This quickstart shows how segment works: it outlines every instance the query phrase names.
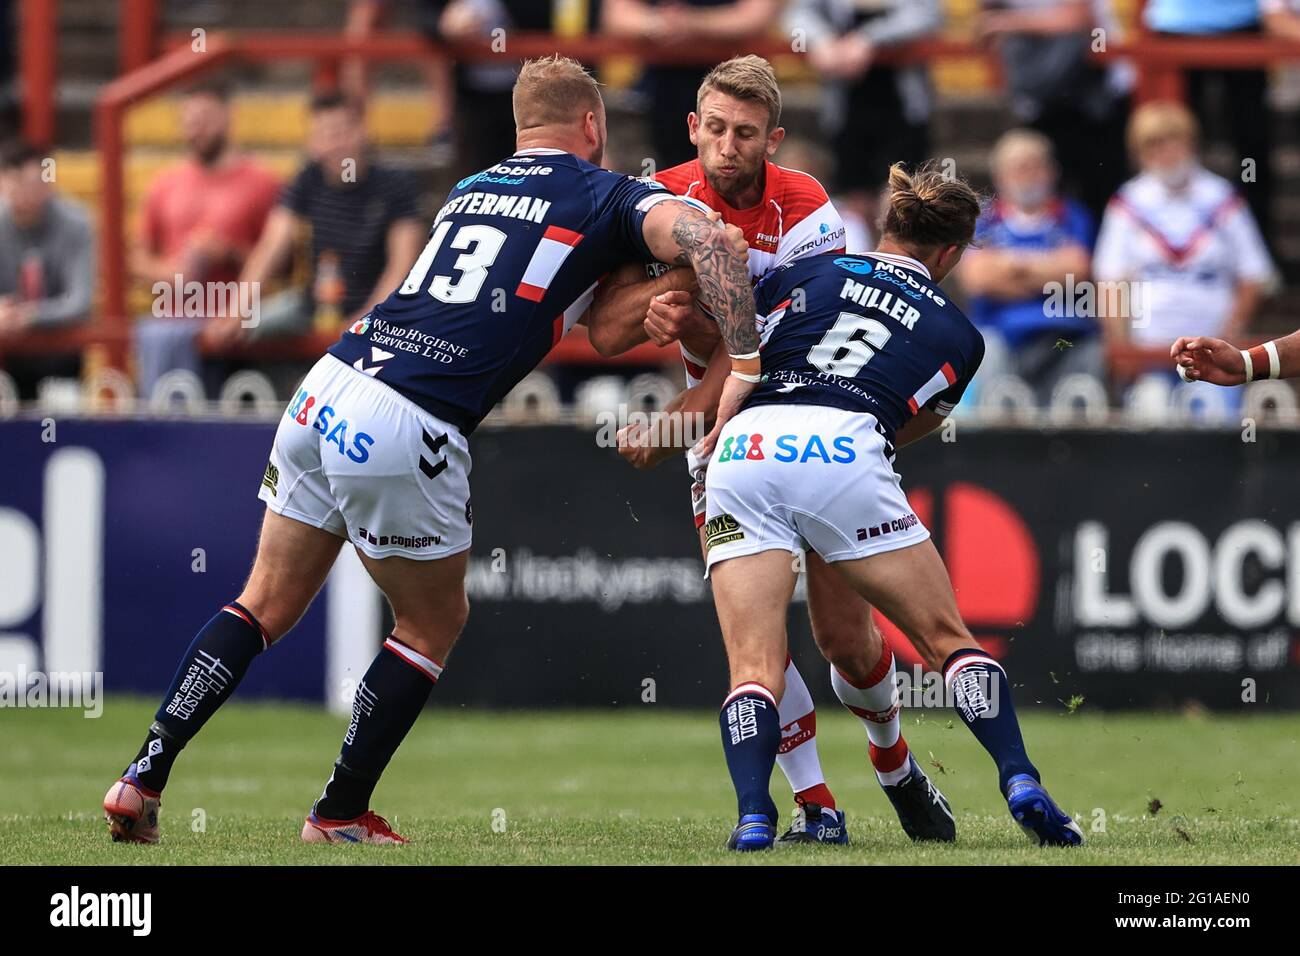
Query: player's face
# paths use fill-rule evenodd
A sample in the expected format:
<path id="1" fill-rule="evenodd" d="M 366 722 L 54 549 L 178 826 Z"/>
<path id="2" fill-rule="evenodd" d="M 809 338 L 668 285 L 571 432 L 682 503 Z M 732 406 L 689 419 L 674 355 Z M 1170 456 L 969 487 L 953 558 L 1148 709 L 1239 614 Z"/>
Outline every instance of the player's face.
<path id="1" fill-rule="evenodd" d="M 765 107 L 753 101 L 739 99 L 714 91 L 707 94 L 700 103 L 699 113 L 690 113 L 688 120 L 691 142 L 697 146 L 700 161 L 710 186 L 722 196 L 738 195 L 756 185 L 763 171 L 765 160 L 775 152 L 784 135 L 784 129 L 768 130 L 769 115 Z"/>
<path id="2" fill-rule="evenodd" d="M 182 134 L 189 149 L 201 162 L 209 163 L 215 160 L 224 150 L 228 134 L 229 116 L 227 107 L 218 97 L 205 94 L 196 94 L 188 97 L 183 101 L 180 112 Z"/>

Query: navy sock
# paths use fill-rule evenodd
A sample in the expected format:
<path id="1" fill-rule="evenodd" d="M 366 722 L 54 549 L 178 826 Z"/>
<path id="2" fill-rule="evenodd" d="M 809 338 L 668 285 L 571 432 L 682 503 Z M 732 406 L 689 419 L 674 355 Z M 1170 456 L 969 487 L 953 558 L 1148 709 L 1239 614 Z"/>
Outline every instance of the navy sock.
<path id="1" fill-rule="evenodd" d="M 770 780 L 781 739 L 781 729 L 777 706 L 767 689 L 753 683 L 745 683 L 735 688 L 722 707 L 719 719 L 726 762 L 736 790 L 739 815 L 758 813 L 765 814 L 774 826 L 778 821 L 779 813 L 769 793 Z"/>
<path id="2" fill-rule="evenodd" d="M 155 716 L 155 720 L 134 762 L 141 785 L 159 793 L 165 787 L 174 761 L 181 750 L 234 691 L 252 661 L 270 642 L 265 632 L 250 612 L 234 601 L 221 609 L 198 633 L 189 647 Z"/>
<path id="3" fill-rule="evenodd" d="M 425 706 L 431 691 L 442 671 L 442 666 L 390 636 L 357 687 L 353 703 L 352 718 L 333 772 L 314 810 L 319 816 L 331 820 L 352 820 L 367 811 L 373 792 L 385 768 Z"/>
<path id="4" fill-rule="evenodd" d="M 1040 779 L 1039 773 L 1028 758 L 1012 700 L 1010 687 L 1003 669 L 984 652 L 974 648 L 963 648 L 953 653 L 944 664 L 943 671 L 946 685 L 953 691 L 956 712 L 997 764 L 1000 788 L 1005 796 L 1009 779 L 1016 774 L 1028 774 L 1036 780 Z"/>

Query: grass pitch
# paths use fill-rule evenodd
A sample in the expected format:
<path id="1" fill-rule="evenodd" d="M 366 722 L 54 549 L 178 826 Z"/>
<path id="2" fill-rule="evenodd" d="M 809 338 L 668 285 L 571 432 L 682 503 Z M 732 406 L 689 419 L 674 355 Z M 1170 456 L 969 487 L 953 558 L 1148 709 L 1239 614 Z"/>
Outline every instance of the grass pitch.
<path id="1" fill-rule="evenodd" d="M 178 761 L 163 802 L 164 841 L 154 848 L 111 844 L 98 807 L 104 791 L 136 751 L 156 705 L 150 700 L 114 697 L 99 720 L 66 710 L 0 710 L 0 864 L 791 864 L 1300 864 L 1300 779 L 1295 766 L 1300 715 L 1202 716 L 1036 712 L 1021 714 L 1027 743 L 1054 797 L 1081 822 L 1089 841 L 1082 850 L 1042 850 L 1027 842 L 1004 809 L 991 761 L 965 729 L 942 714 L 903 712 L 908 743 L 952 802 L 959 826 L 956 846 L 915 846 L 906 839 L 868 768 L 863 731 L 856 720 L 827 706 L 819 723 L 819 747 L 829 781 L 848 817 L 851 847 L 790 847 L 742 857 L 721 849 L 735 815 L 715 714 L 645 708 L 602 712 L 488 713 L 436 707 L 425 713 L 389 768 L 373 803 L 413 844 L 402 848 L 305 846 L 297 839 L 304 815 L 321 789 L 345 727 L 343 720 L 306 707 L 233 703 L 225 707 Z M 793 804 L 779 771 L 771 790 L 783 812 Z"/>

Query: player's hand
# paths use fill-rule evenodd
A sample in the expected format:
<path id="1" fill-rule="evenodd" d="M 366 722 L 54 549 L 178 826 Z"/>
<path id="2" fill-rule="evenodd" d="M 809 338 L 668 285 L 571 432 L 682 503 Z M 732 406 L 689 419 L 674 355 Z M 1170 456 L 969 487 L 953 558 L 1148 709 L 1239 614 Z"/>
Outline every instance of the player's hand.
<path id="1" fill-rule="evenodd" d="M 754 391 L 756 384 L 745 381 L 733 375 L 728 375 L 723 387 L 719 402 L 716 422 L 712 430 L 691 449 L 691 453 L 699 459 L 706 460 L 711 456 L 721 432 L 726 423 L 740 411 L 750 394 Z"/>
<path id="2" fill-rule="evenodd" d="M 691 350 L 699 355 L 710 355 L 720 336 L 717 324 L 709 319 L 696 307 L 693 294 L 682 291 L 674 290 L 656 296 L 651 299 L 643 325 L 648 337 L 658 345 L 663 346 L 676 341 L 689 339 Z"/>
<path id="3" fill-rule="evenodd" d="M 1246 383 L 1245 362 L 1240 350 L 1220 339 L 1208 337 L 1181 337 L 1171 345 L 1171 356 L 1185 381 L 1203 381 L 1222 386 L 1234 386 Z"/>
<path id="4" fill-rule="evenodd" d="M 747 257 L 750 248 L 742 230 L 738 227 L 732 224 L 727 224 L 724 231 L 727 239 L 734 251 L 741 257 Z"/>
<path id="5" fill-rule="evenodd" d="M 650 429 L 644 424 L 629 424 L 618 430 L 616 437 L 618 453 L 636 469 L 647 469 L 654 464 L 651 454 L 652 448 Z"/>

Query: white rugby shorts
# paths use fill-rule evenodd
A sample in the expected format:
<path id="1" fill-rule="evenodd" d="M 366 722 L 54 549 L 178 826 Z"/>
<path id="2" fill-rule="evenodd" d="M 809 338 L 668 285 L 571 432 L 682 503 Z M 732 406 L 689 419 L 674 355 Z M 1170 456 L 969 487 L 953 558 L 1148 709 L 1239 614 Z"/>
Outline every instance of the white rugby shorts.
<path id="1" fill-rule="evenodd" d="M 929 538 L 929 532 L 910 507 L 888 458 L 886 441 L 871 414 L 815 405 L 756 405 L 737 414 L 724 428 L 707 467 L 705 539 L 707 569 L 720 561 L 768 550 L 800 551 L 810 548 L 828 562 L 850 560 L 913 545 Z"/>
<path id="2" fill-rule="evenodd" d="M 372 558 L 396 556 L 429 561 L 470 548 L 472 516 L 468 478 L 472 462 L 464 435 L 386 385 L 327 354 L 310 370 L 281 418 L 259 495 L 272 511 L 346 538 Z"/>

